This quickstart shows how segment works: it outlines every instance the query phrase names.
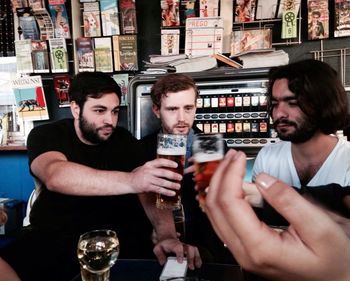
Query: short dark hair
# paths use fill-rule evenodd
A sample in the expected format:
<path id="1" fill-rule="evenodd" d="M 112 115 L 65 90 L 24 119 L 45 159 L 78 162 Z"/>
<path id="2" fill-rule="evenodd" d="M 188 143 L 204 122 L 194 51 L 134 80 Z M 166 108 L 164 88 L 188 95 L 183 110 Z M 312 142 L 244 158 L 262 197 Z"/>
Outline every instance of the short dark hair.
<path id="1" fill-rule="evenodd" d="M 82 72 L 75 75 L 69 88 L 69 92 L 68 93 L 71 101 L 75 101 L 82 109 L 88 97 L 93 98 L 98 98 L 102 97 L 106 93 L 114 92 L 117 95 L 120 102 L 121 98 L 121 89 L 113 78 L 107 74 L 102 72 Z"/>
<path id="2" fill-rule="evenodd" d="M 284 78 L 288 80 L 288 87 L 290 91 L 294 93 L 298 102 L 300 108 L 321 131 L 325 134 L 330 134 L 343 129 L 348 126 L 350 121 L 347 95 L 341 81 L 338 76 L 337 72 L 330 66 L 326 63 L 316 60 L 308 59 L 281 66 L 272 68 L 269 73 L 269 84 L 268 93 L 270 113 L 272 109 L 271 104 L 272 92 L 272 88 L 276 80 Z"/>
<path id="3" fill-rule="evenodd" d="M 197 87 L 193 78 L 187 75 L 179 73 L 174 73 L 163 76 L 159 79 L 153 86 L 151 90 L 151 96 L 153 104 L 160 108 L 161 104 L 161 99 L 164 95 L 166 97 L 169 92 L 177 92 L 193 88 L 196 94 L 196 99 L 198 96 L 198 91 Z"/>

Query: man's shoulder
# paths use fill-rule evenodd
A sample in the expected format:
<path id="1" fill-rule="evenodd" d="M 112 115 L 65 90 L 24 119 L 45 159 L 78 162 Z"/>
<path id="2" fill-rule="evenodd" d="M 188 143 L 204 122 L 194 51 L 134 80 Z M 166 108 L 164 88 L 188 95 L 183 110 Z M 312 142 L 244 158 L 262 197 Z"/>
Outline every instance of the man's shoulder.
<path id="1" fill-rule="evenodd" d="M 51 122 L 40 125 L 33 128 L 30 133 L 31 134 L 39 133 L 44 132 L 61 132 L 66 129 L 69 129 L 74 128 L 73 119 L 72 119 L 66 118 L 68 119 L 63 119 L 56 121 Z"/>

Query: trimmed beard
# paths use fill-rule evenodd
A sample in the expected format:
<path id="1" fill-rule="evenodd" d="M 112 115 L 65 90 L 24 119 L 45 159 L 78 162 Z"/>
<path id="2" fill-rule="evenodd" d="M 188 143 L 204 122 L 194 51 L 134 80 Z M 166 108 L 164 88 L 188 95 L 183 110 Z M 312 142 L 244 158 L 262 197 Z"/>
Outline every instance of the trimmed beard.
<path id="1" fill-rule="evenodd" d="M 277 133 L 279 138 L 284 141 L 289 141 L 295 144 L 298 144 L 303 143 L 311 139 L 315 134 L 318 130 L 318 126 L 312 122 L 308 119 L 304 118 L 305 119 L 300 119 L 299 126 L 296 122 L 285 119 L 280 119 L 275 122 L 274 123 L 274 127 Z M 291 133 L 288 133 L 284 132 L 284 129 L 277 129 L 277 124 L 286 124 L 294 127 L 295 131 Z"/>
<path id="2" fill-rule="evenodd" d="M 108 127 L 108 128 L 112 128 L 114 132 L 115 128 L 114 127 L 110 125 L 106 125 L 102 127 L 98 128 L 97 128 L 92 124 L 87 121 L 83 116 L 84 115 L 80 114 L 79 119 L 79 127 L 83 137 L 88 141 L 91 143 L 96 144 L 100 144 L 109 140 L 110 136 L 106 139 L 101 138 L 98 133 L 98 132 L 100 129 Z"/>

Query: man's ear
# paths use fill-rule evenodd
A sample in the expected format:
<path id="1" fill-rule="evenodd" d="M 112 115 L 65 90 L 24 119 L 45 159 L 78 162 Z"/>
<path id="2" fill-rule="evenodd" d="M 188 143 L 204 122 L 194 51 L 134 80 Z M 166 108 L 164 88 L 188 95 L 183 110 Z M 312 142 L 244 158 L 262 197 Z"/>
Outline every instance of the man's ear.
<path id="1" fill-rule="evenodd" d="M 157 105 L 153 104 L 152 106 L 152 110 L 158 119 L 160 119 L 160 109 Z"/>
<path id="2" fill-rule="evenodd" d="M 75 119 L 79 119 L 80 113 L 80 106 L 74 101 L 73 100 L 70 104 L 71 112 L 74 118 Z"/>

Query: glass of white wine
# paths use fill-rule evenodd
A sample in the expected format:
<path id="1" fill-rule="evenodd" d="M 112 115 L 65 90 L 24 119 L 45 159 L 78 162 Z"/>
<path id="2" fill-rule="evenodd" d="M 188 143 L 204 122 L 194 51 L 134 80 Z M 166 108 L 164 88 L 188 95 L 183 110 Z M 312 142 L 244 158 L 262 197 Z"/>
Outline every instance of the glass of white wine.
<path id="1" fill-rule="evenodd" d="M 108 229 L 101 230 L 95 230 L 87 232 L 81 235 L 79 239 L 77 250 L 77 254 L 81 269 L 81 275 L 83 281 L 109 281 L 110 269 L 115 263 L 118 257 L 120 248 L 119 243 L 116 232 Z"/>

